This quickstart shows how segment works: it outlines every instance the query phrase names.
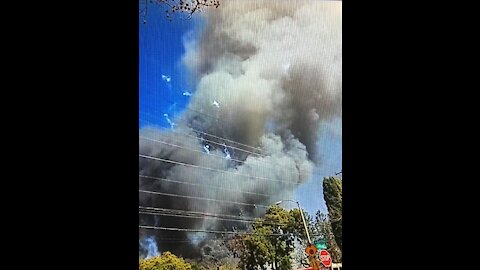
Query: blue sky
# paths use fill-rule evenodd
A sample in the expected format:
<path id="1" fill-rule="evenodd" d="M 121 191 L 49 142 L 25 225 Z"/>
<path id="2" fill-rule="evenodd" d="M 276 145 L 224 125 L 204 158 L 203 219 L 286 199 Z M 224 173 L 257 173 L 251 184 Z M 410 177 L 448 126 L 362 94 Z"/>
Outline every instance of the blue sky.
<path id="1" fill-rule="evenodd" d="M 186 72 L 180 63 L 181 57 L 184 53 L 183 40 L 184 35 L 200 27 L 201 20 L 195 19 L 174 19 L 171 23 L 166 19 L 163 9 L 155 5 L 149 5 L 146 24 L 142 24 L 143 19 L 140 15 L 139 26 L 139 44 L 140 48 L 139 55 L 139 80 L 140 94 L 139 100 L 140 128 L 150 123 L 166 128 L 170 127 L 167 119 L 164 114 L 168 114 L 170 120 L 174 121 L 174 117 L 180 113 L 188 103 L 190 97 L 185 92 L 194 93 L 194 87 L 188 85 Z M 341 126 L 341 121 L 337 121 L 321 132 L 318 146 L 321 150 L 322 165 L 316 168 L 313 177 L 296 191 L 296 198 L 304 209 L 313 215 L 318 209 L 326 213 L 326 208 L 321 187 L 323 177 L 332 175 L 341 170 L 342 157 Z M 285 207 L 290 208 L 295 205 L 285 204 Z"/>
<path id="2" fill-rule="evenodd" d="M 189 31 L 194 29 L 196 20 L 179 19 L 169 22 L 165 17 L 164 10 L 157 5 L 149 5 L 147 16 L 147 23 L 143 24 L 143 19 L 140 15 L 139 28 L 139 44 L 140 48 L 139 53 L 139 79 L 140 95 L 139 99 L 140 117 L 140 126 L 142 127 L 148 122 L 165 127 L 170 126 L 163 114 L 166 113 L 172 118 L 185 107 L 190 97 L 183 95 L 184 91 L 192 92 L 186 81 L 186 72 L 180 64 L 180 59 L 184 51 L 182 40 L 184 35 Z"/>

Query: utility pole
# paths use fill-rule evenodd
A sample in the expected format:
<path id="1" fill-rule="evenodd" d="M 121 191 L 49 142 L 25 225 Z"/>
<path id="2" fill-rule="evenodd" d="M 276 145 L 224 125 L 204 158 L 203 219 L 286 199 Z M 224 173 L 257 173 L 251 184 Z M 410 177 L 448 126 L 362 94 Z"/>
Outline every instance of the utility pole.
<path id="1" fill-rule="evenodd" d="M 306 253 L 309 257 L 309 263 L 313 270 L 319 270 L 320 268 L 320 263 L 315 259 L 315 255 L 317 251 L 316 247 L 312 244 L 308 230 L 305 219 L 303 211 L 298 201 L 288 200 L 282 200 L 274 204 L 278 205 L 285 201 L 288 201 L 296 203 L 300 211 L 304 227 L 307 237 L 308 241 L 307 246 L 305 250 Z"/>
<path id="2" fill-rule="evenodd" d="M 310 237 L 307 227 L 306 222 L 304 216 L 304 214 L 300 205 L 298 201 L 288 200 L 282 200 L 275 203 L 277 205 L 281 204 L 283 202 L 288 201 L 296 203 L 300 211 L 304 227 L 307 236 L 308 242 L 308 244 L 310 244 L 312 243 Z"/>

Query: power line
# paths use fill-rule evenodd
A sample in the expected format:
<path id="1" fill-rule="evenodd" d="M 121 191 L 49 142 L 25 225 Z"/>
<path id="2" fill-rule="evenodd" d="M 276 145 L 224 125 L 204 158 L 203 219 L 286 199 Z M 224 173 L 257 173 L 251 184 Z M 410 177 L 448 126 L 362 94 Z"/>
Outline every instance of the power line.
<path id="1" fill-rule="evenodd" d="M 198 150 L 173 144 L 163 141 L 153 139 L 140 135 L 139 138 L 154 142 L 160 143 L 166 145 L 173 146 L 171 147 L 176 147 L 182 149 L 199 153 L 210 156 L 223 159 L 227 159 L 225 157 L 211 154 Z M 238 160 L 233 158 L 230 158 L 230 160 L 235 161 L 240 163 L 244 163 L 245 161 Z"/>
<path id="2" fill-rule="evenodd" d="M 163 241 L 164 240 L 168 241 L 169 240 L 176 241 L 174 240 L 179 240 L 183 241 L 184 240 L 189 242 L 197 240 L 206 240 L 213 241 L 211 240 L 218 241 L 223 241 L 236 239 L 230 236 L 222 235 L 224 236 L 218 235 L 190 235 L 184 237 L 180 236 L 174 237 L 155 237 L 155 240 Z"/>
<path id="3" fill-rule="evenodd" d="M 252 152 L 251 151 L 223 144 L 207 139 L 203 138 L 199 138 L 190 134 L 173 130 L 172 129 L 171 133 L 181 134 L 190 137 L 206 141 L 216 145 L 224 147 L 238 150 L 242 152 L 258 156 L 263 158 L 268 157 L 268 155 Z M 286 167 L 282 165 L 260 159 L 258 161 L 263 163 L 270 164 L 274 166 L 284 167 L 284 169 L 290 169 L 295 170 L 291 173 L 294 174 L 301 175 L 300 171 L 301 172 L 307 172 L 312 175 L 324 176 L 314 172 L 310 172 L 306 170 L 302 170 L 296 167 Z M 238 144 L 245 145 L 241 143 L 211 134 L 197 130 L 187 125 L 184 124 L 180 126 L 187 127 L 192 130 L 199 133 L 206 134 L 209 136 L 218 138 L 226 141 L 230 141 Z M 179 146 L 175 146 L 178 147 L 183 148 L 187 150 L 203 153 L 209 155 L 205 152 Z M 139 136 L 148 140 L 163 143 L 160 141 L 156 140 L 143 136 Z M 242 163 L 245 163 L 245 161 L 238 160 L 231 158 L 231 160 Z M 254 146 L 244 145 L 253 148 L 258 149 L 263 152 L 261 149 L 253 147 Z M 148 120 L 144 120 L 140 119 L 140 121 L 144 121 L 151 124 Z M 167 142 L 163 142 L 164 144 Z M 212 155 L 216 157 L 218 156 Z"/>
<path id="4" fill-rule="evenodd" d="M 269 157 L 268 155 L 256 153 L 243 149 L 216 142 L 208 139 L 202 138 L 197 137 L 184 132 L 180 132 L 175 130 L 171 130 L 172 133 L 185 135 L 185 136 L 209 142 L 218 146 L 234 149 L 238 150 L 238 151 L 264 158 Z M 288 167 L 261 159 L 257 159 L 257 161 L 274 166 L 282 167 L 287 170 L 289 169 L 294 170 L 290 173 L 298 175 L 302 175 L 301 172 L 307 172 L 307 176 L 309 174 L 324 177 L 326 176 L 315 172 L 307 170 L 302 170 L 296 167 Z M 197 152 L 201 152 L 208 155 L 212 155 L 201 151 L 197 150 L 179 146 L 175 146 L 188 150 Z M 197 132 L 202 132 L 197 130 L 196 130 L 186 124 L 181 125 Z M 160 142 L 160 141 L 143 136 L 139 136 L 154 142 Z M 237 159 L 230 158 L 231 160 L 242 163 L 245 163 L 246 161 L 237 160 Z M 148 123 L 152 123 L 150 121 L 146 120 L 139 119 L 139 121 L 143 121 Z M 217 137 L 227 141 L 228 139 L 221 137 Z M 211 136 L 216 136 L 211 134 L 205 133 Z M 162 134 L 158 134 L 156 135 L 165 136 Z M 221 157 L 213 155 L 211 156 L 217 157 Z M 168 138 L 167 136 L 162 138 Z M 235 143 L 242 144 L 237 142 Z M 170 145 L 173 146 L 175 145 Z M 254 146 L 249 146 L 252 147 Z"/>
<path id="5" fill-rule="evenodd" d="M 188 127 L 196 132 L 209 136 L 226 141 L 236 144 L 253 149 L 257 150 L 261 152 L 263 151 L 261 148 L 253 146 L 236 141 L 232 140 L 219 136 L 213 134 L 198 130 L 190 126 L 189 127 L 190 123 L 188 123 L 186 119 L 182 118 L 176 118 L 175 124 L 181 122 L 183 126 L 188 126 Z M 150 116 L 153 118 L 157 117 L 157 116 L 150 113 L 144 112 L 139 112 Z M 151 123 L 151 121 L 147 120 L 142 120 L 148 123 Z M 161 119 L 163 118 L 159 117 L 157 118 Z M 215 118 L 215 119 L 219 120 L 216 118 Z"/>
<path id="6" fill-rule="evenodd" d="M 182 217 L 201 218 L 209 218 L 225 220 L 230 221 L 236 221 L 250 223 L 254 223 L 260 221 L 262 224 L 279 226 L 289 225 L 286 223 L 281 223 L 271 222 L 259 220 L 257 218 L 249 217 L 241 218 L 241 216 L 228 215 L 222 214 L 217 214 L 202 212 L 198 212 L 181 210 L 160 208 L 147 207 L 139 206 L 139 208 L 146 209 L 142 211 L 138 210 L 143 214 L 147 214 L 156 215 L 154 214 L 170 216 L 171 215 Z M 161 212 L 168 212 L 164 213 Z"/>
<path id="7" fill-rule="evenodd" d="M 186 240 L 182 239 L 174 240 L 176 239 L 170 240 L 165 240 L 159 239 L 161 240 L 157 240 L 160 242 L 165 243 L 190 243 L 193 241 L 191 240 Z M 207 239 L 211 241 L 213 240 L 217 240 L 215 239 Z M 206 238 L 205 240 L 207 240 Z"/>
<path id="8" fill-rule="evenodd" d="M 177 123 L 184 123 L 179 125 L 184 126 L 187 127 L 196 132 L 212 137 L 226 141 L 236 144 L 251 148 L 257 150 L 261 152 L 263 152 L 262 148 L 252 146 L 247 144 L 228 139 L 224 137 L 218 136 L 213 134 L 198 130 L 190 126 L 188 122 L 185 122 L 185 120 L 177 118 L 177 119 L 174 124 L 178 125 Z M 233 146 L 229 146 L 230 148 L 237 149 L 241 151 L 245 151 L 249 153 L 258 155 L 262 156 L 262 154 L 253 152 L 250 151 L 245 149 L 239 148 Z M 142 121 L 146 123 L 153 124 L 155 124 L 154 123 L 148 120 L 140 118 L 139 121 Z M 213 143 L 218 144 L 217 142 L 211 141 Z M 208 139 L 204 139 L 202 140 L 207 140 L 208 142 Z M 148 114 L 150 113 L 146 113 L 144 114 Z M 179 133 L 181 132 L 176 132 Z"/>
<path id="9" fill-rule="evenodd" d="M 171 212 L 174 213 L 174 212 L 181 213 L 196 215 L 200 215 L 216 217 L 239 218 L 241 218 L 239 216 L 224 214 L 220 214 L 204 212 L 190 211 L 175 209 L 170 209 L 153 207 L 143 206 L 139 206 L 139 209 L 143 209 L 149 211 Z M 246 220 L 255 221 L 255 217 L 242 216 L 244 220 Z"/>
<path id="10" fill-rule="evenodd" d="M 225 144 L 223 144 L 206 139 L 197 137 L 186 133 L 176 131 L 172 131 L 172 133 L 180 134 L 197 139 L 210 142 L 213 144 L 227 148 L 236 149 L 242 152 L 259 156 L 260 157 L 268 157 L 267 155 L 263 155 L 246 150 L 238 148 L 232 146 L 228 146 Z M 183 148 L 187 150 L 204 153 L 204 154 L 211 155 L 202 151 L 199 151 L 192 148 L 188 148 L 179 146 L 175 146 L 178 147 Z M 143 136 L 140 135 L 139 137 L 143 137 L 145 139 L 155 142 L 165 143 L 166 142 L 156 140 Z M 245 163 L 245 161 L 238 160 L 236 159 L 230 158 L 231 160 L 242 163 Z M 274 165 L 276 164 L 267 161 L 261 160 L 257 160 L 264 163 L 269 163 Z M 213 156 L 217 157 L 218 156 L 212 155 Z M 176 145 L 172 145 L 170 146 L 174 146 Z M 281 165 L 276 165 L 279 166 Z"/>
<path id="11" fill-rule="evenodd" d="M 165 212 L 168 214 L 190 217 L 206 217 L 218 219 L 222 219 L 234 221 L 243 221 L 251 223 L 257 222 L 259 218 L 249 217 L 242 218 L 242 216 L 229 215 L 225 214 L 215 214 L 202 212 L 186 211 L 179 210 L 167 209 L 156 208 L 156 210 L 148 209 L 146 207 L 138 206 L 145 210 L 139 210 L 139 212 L 151 214 L 162 214 Z M 274 225 L 286 225 L 283 223 L 276 223 L 268 222 Z"/>
<path id="12" fill-rule="evenodd" d="M 249 175 L 242 174 L 233 172 L 216 169 L 208 167 L 201 166 L 189 164 L 181 162 L 170 160 L 159 158 L 154 157 L 141 154 L 139 154 L 139 157 L 159 161 L 181 165 L 189 167 L 198 168 L 213 171 L 232 174 L 245 177 L 271 181 L 278 182 L 282 182 L 290 184 L 297 185 L 298 183 L 287 181 L 278 180 L 267 178 Z"/>
<path id="13" fill-rule="evenodd" d="M 153 139 L 140 135 L 139 138 L 150 141 L 170 146 L 175 147 L 189 151 L 195 152 L 217 158 L 222 159 L 226 159 L 225 157 L 212 154 L 202 151 L 186 147 L 181 146 L 163 141 Z M 294 168 L 284 167 L 280 169 L 290 170 L 288 169 L 294 169 L 294 171 L 290 172 L 292 174 L 301 175 L 300 171 L 301 172 L 306 170 L 301 170 L 297 168 Z M 257 160 L 260 161 L 260 162 L 270 164 L 274 166 L 281 167 L 283 166 L 282 165 L 269 162 L 262 160 Z M 239 160 L 237 159 L 231 158 L 228 160 L 231 160 L 240 163 L 246 163 L 246 161 Z M 310 172 L 310 174 L 315 174 L 312 172 Z"/>
<path id="14" fill-rule="evenodd" d="M 217 219 L 222 219 L 250 223 L 254 223 L 258 221 L 251 217 L 245 217 L 248 219 L 242 219 L 236 216 L 223 214 L 218 214 L 202 212 L 189 211 L 173 209 L 160 208 L 139 206 L 139 209 L 144 209 L 148 211 L 153 211 L 151 212 L 144 212 L 139 210 L 139 213 L 144 214 L 157 215 L 170 216 L 170 214 L 161 213 L 161 211 L 173 213 L 177 212 L 181 214 L 171 214 L 176 216 L 190 218 L 205 218 L 199 216 L 195 217 L 190 215 L 203 215 L 209 217 L 220 217 Z M 312 228 L 321 234 L 312 234 L 312 236 L 317 237 L 327 234 L 333 237 L 333 233 L 329 232 L 325 232 L 321 233 L 316 226 Z M 283 226 L 288 224 L 282 223 L 277 223 L 258 220 L 263 224 L 268 225 Z M 233 217 L 231 218 L 221 218 L 223 217 Z M 322 223 L 329 222 L 327 221 L 323 221 Z M 155 213 L 155 211 L 160 211 L 160 212 Z M 183 215 L 181 213 L 187 213 Z"/>
<path id="15" fill-rule="evenodd" d="M 211 134 L 198 130 L 194 129 L 195 128 L 189 127 L 196 132 L 212 137 L 233 143 L 247 147 L 263 152 L 263 150 L 257 147 L 255 147 L 245 144 L 228 139 Z"/>
<path id="16" fill-rule="evenodd" d="M 247 150 L 233 146 L 228 146 L 229 148 L 238 150 L 239 151 L 262 157 L 267 157 L 267 155 L 257 153 Z M 173 133 L 185 135 L 185 136 L 197 139 L 199 139 L 198 137 L 191 135 L 187 133 L 176 131 L 172 131 Z M 209 139 L 201 138 L 201 140 L 206 141 L 219 146 L 225 146 L 222 144 Z M 192 129 L 191 127 L 188 128 Z M 141 118 L 140 121 L 142 121 Z M 147 120 L 146 122 L 148 122 Z"/>
<path id="17" fill-rule="evenodd" d="M 163 178 L 148 176 L 143 175 L 139 175 L 140 178 L 170 182 L 180 184 L 189 185 L 194 186 L 205 187 L 205 185 L 197 184 L 189 182 L 185 182 L 174 180 Z M 274 195 L 252 192 L 242 191 L 230 189 L 223 188 L 221 187 L 208 185 L 209 190 L 210 189 L 215 189 L 227 191 L 231 192 L 235 192 L 248 194 L 261 196 L 268 197 L 272 196 Z"/>
<path id="18" fill-rule="evenodd" d="M 215 217 L 203 216 L 192 216 L 179 214 L 159 213 L 149 212 L 145 212 L 139 211 L 140 214 L 155 215 L 163 216 L 178 217 L 183 218 L 204 219 L 212 219 L 228 221 L 240 222 L 252 224 L 258 221 L 245 220 L 239 219 L 232 219 Z M 266 225 L 283 226 L 287 225 L 289 224 L 283 223 L 275 223 L 271 222 L 259 221 Z"/>
<path id="19" fill-rule="evenodd" d="M 196 229 L 177 228 L 175 227 L 159 227 L 153 226 L 139 225 L 139 228 L 146 229 L 164 230 L 171 231 L 178 231 L 195 232 L 212 233 L 223 234 L 227 234 L 246 235 L 250 235 L 254 233 L 243 233 L 239 232 L 223 231 L 208 230 Z M 277 236 L 284 235 L 282 234 L 267 234 L 265 235 Z"/>
<path id="20" fill-rule="evenodd" d="M 179 237 L 157 238 L 154 239 L 158 240 L 187 240 L 192 239 L 196 240 L 200 239 L 213 239 L 211 240 L 218 238 L 218 236 L 209 237 L 207 238 L 207 236 L 197 236 L 193 235 L 189 237 Z M 220 239 L 218 240 L 223 240 L 221 239 Z"/>
<path id="21" fill-rule="evenodd" d="M 184 195 L 180 195 L 168 193 L 159 192 L 143 190 L 139 190 L 139 192 L 143 193 L 159 195 L 166 196 L 179 197 L 183 198 L 194 199 L 210 201 L 224 203 L 228 203 L 242 205 L 246 206 L 261 207 L 267 208 L 270 206 L 255 204 L 251 204 L 238 202 L 221 200 L 208 198 L 202 197 L 197 197 Z"/>
<path id="22" fill-rule="evenodd" d="M 226 122 L 221 119 L 204 113 L 187 107 L 184 108 L 184 109 L 203 115 L 216 120 L 217 122 L 221 122 L 224 123 Z M 251 148 L 261 151 L 261 149 L 257 147 L 252 146 L 238 142 L 234 141 L 231 142 L 233 142 L 237 144 L 245 146 Z M 153 114 L 142 111 L 139 112 L 145 114 L 152 116 L 153 118 L 157 117 L 159 116 Z M 166 98 L 164 99 L 168 101 L 172 104 L 174 104 L 177 102 L 172 102 L 172 101 Z M 184 119 L 178 118 L 176 119 L 179 121 L 185 121 Z M 211 134 L 205 133 L 211 136 L 216 137 L 216 136 Z M 222 138 L 223 139 L 229 141 L 228 139 Z M 162 118 L 160 117 L 159 117 L 160 119 Z"/>

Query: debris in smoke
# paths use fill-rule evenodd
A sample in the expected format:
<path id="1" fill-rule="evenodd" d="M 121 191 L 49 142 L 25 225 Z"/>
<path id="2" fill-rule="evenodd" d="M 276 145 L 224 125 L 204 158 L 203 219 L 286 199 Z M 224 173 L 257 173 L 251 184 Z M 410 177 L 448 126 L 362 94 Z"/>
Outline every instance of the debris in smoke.
<path id="1" fill-rule="evenodd" d="M 171 77 L 167 75 L 162 75 L 162 80 L 167 81 L 165 82 L 170 82 L 171 81 Z"/>
<path id="2" fill-rule="evenodd" d="M 172 129 L 174 129 L 174 127 L 176 124 L 171 121 L 168 114 L 165 113 L 164 116 L 167 122 L 168 122 Z"/>
<path id="3" fill-rule="evenodd" d="M 226 159 L 230 160 L 231 158 L 230 154 L 228 150 L 228 149 L 224 143 L 224 147 L 225 159 Z"/>
<path id="4" fill-rule="evenodd" d="M 209 151 L 210 146 L 207 144 L 203 146 L 203 148 L 207 154 L 210 154 L 210 149 Z"/>

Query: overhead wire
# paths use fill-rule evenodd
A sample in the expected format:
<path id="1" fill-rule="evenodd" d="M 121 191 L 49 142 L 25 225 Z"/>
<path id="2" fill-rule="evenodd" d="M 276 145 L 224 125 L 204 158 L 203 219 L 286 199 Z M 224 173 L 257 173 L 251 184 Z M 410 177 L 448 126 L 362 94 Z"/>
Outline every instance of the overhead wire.
<path id="1" fill-rule="evenodd" d="M 169 231 L 176 231 L 195 232 L 212 233 L 221 234 L 225 234 L 246 235 L 250 235 L 254 233 L 241 232 L 221 231 L 213 230 L 193 229 L 182 228 L 172 227 L 163 227 L 153 226 L 139 225 L 139 228 L 146 229 L 164 230 Z M 279 236 L 284 234 L 275 234 L 271 233 L 273 234 L 267 234 L 265 235 L 275 236 Z"/>
<path id="2" fill-rule="evenodd" d="M 255 179 L 270 181 L 278 182 L 282 182 L 293 185 L 298 185 L 298 183 L 296 182 L 287 181 L 279 180 L 268 178 L 249 175 L 222 170 L 208 167 L 190 164 L 177 161 L 170 160 L 146 155 L 142 154 L 139 154 L 139 157 L 153 160 L 165 162 L 194 168 L 198 168 L 213 171 L 245 177 L 250 178 L 250 180 Z"/>
<path id="3" fill-rule="evenodd" d="M 196 136 L 183 132 L 181 132 L 177 130 L 172 130 L 172 133 L 179 134 L 189 137 L 202 140 L 219 146 L 224 146 L 223 144 L 209 139 L 203 138 L 199 138 Z M 254 155 L 265 158 L 265 157 L 269 157 L 267 155 L 256 153 L 248 150 L 233 146 L 230 145 L 229 148 Z M 139 120 L 142 121 L 146 121 L 144 120 Z"/>
<path id="4" fill-rule="evenodd" d="M 227 159 L 226 157 L 212 154 L 202 151 L 191 148 L 185 147 L 167 142 L 165 141 L 158 140 L 143 136 L 144 135 L 139 135 L 139 138 L 149 141 L 166 145 L 189 151 L 194 152 L 216 158 L 221 159 L 234 161 L 242 164 L 248 162 L 245 160 L 239 160 L 231 157 Z M 283 170 L 292 170 L 288 173 L 291 173 L 293 175 L 303 175 L 299 172 L 306 170 L 301 170 L 297 168 L 296 167 L 293 171 L 291 168 L 263 160 L 259 159 L 257 161 L 275 166 Z M 313 175 L 313 172 L 309 173 Z M 260 167 L 260 164 L 256 164 L 259 165 Z"/>
<path id="5" fill-rule="evenodd" d="M 262 152 L 263 150 L 259 147 L 253 146 L 236 141 L 219 136 L 202 131 L 194 128 L 189 125 L 192 123 L 187 122 L 187 120 L 183 118 L 176 118 L 175 124 L 178 125 L 177 123 L 181 122 L 184 123 L 180 125 L 187 126 L 194 131 L 198 133 L 202 134 L 228 142 L 236 144 L 256 150 Z M 158 116 L 150 113 L 144 112 L 140 112 L 142 113 L 153 118 L 157 118 Z M 145 121 L 143 122 L 151 123 L 151 121 L 144 119 L 140 118 L 140 120 Z M 159 119 L 164 119 L 160 117 L 159 117 Z"/>
<path id="6" fill-rule="evenodd" d="M 252 204 L 239 202 L 222 200 L 207 198 L 203 197 L 199 197 L 184 195 L 173 194 L 169 193 L 159 192 L 154 191 L 142 190 L 140 188 L 139 192 L 143 193 L 159 195 L 165 196 L 178 197 L 192 199 L 203 200 L 221 203 L 227 203 L 240 205 L 258 207 L 268 208 L 269 206 L 258 204 Z"/>
<path id="7" fill-rule="evenodd" d="M 254 220 L 232 219 L 216 217 L 202 216 L 194 216 L 178 214 L 165 213 L 147 212 L 143 211 L 139 211 L 140 214 L 151 215 L 166 216 L 183 218 L 202 219 L 211 219 L 227 221 L 238 222 L 246 223 L 250 224 L 258 222 L 260 222 L 263 224 L 267 225 L 280 226 L 284 226 L 289 224 L 285 223 L 279 223 L 264 221 Z"/>
<path id="8" fill-rule="evenodd" d="M 203 115 L 212 119 L 216 120 L 217 124 L 218 122 L 225 123 L 225 121 L 220 118 L 209 115 L 194 109 L 192 109 L 188 107 L 184 107 L 185 110 L 191 111 L 198 114 Z M 226 138 L 218 137 L 219 138 L 241 145 L 254 149 L 261 151 L 262 151 L 260 148 L 246 144 L 245 144 L 227 139 Z M 158 117 L 158 116 L 144 111 L 140 111 L 140 114 L 144 114 L 149 115 L 152 117 Z M 172 104 L 176 104 L 176 102 L 172 102 L 172 101 L 166 98 L 165 100 L 169 101 L 171 105 Z M 216 137 L 216 135 L 205 133 L 213 137 Z M 182 121 L 186 121 L 183 119 L 181 119 L 181 120 L 178 118 L 176 119 Z M 164 114 L 163 112 L 162 115 Z"/>
<path id="9" fill-rule="evenodd" d="M 200 138 L 184 132 L 180 132 L 172 129 L 171 133 L 181 134 L 186 136 L 204 141 L 210 142 L 212 144 L 223 147 L 234 149 L 247 154 L 255 155 L 262 158 L 269 157 L 268 155 L 257 153 L 244 149 L 217 142 L 207 139 L 200 137 Z M 267 164 L 284 168 L 285 169 L 291 169 L 293 173 L 300 175 L 302 174 L 299 172 L 307 172 L 307 174 L 323 176 L 319 174 L 312 171 L 307 170 L 303 170 L 296 167 L 285 167 L 284 165 L 278 164 L 261 159 L 258 159 L 258 161 Z M 183 124 L 181 126 L 187 127 L 192 130 L 199 133 L 205 134 L 209 136 L 218 138 L 224 140 L 231 140 L 211 134 L 197 130 L 187 125 Z M 149 139 L 151 141 L 158 142 L 160 141 L 150 138 L 141 135 L 141 137 Z M 147 120 L 141 119 L 139 120 L 149 123 L 151 122 Z M 244 163 L 246 161 L 234 160 L 238 162 Z M 240 144 L 243 144 L 235 141 L 231 141 Z M 208 154 L 202 151 L 199 151 L 203 153 Z M 160 134 L 156 134 L 158 135 L 163 136 Z M 253 148 L 253 146 L 248 146 Z M 194 149 L 189 149 L 192 150 Z"/>
<path id="10" fill-rule="evenodd" d="M 237 218 L 242 218 L 245 220 L 255 221 L 256 217 L 243 216 L 243 215 L 238 216 L 226 214 L 222 214 L 203 212 L 194 211 L 175 209 L 161 208 L 157 207 L 145 206 L 139 206 L 139 209 L 147 210 L 147 211 L 168 212 L 174 212 L 188 214 L 193 214 L 209 216 L 216 217 Z"/>
<path id="11" fill-rule="evenodd" d="M 253 195 L 268 197 L 273 196 L 273 194 L 256 193 L 256 192 L 243 191 L 231 189 L 224 188 L 222 187 L 209 185 L 207 186 L 204 185 L 181 181 L 164 178 L 148 176 L 139 174 L 139 177 L 143 179 L 148 179 L 152 180 L 170 182 L 180 184 L 195 186 L 201 187 L 205 187 L 210 189 L 214 189 L 227 191 L 231 192 L 242 193 L 246 194 Z"/>

